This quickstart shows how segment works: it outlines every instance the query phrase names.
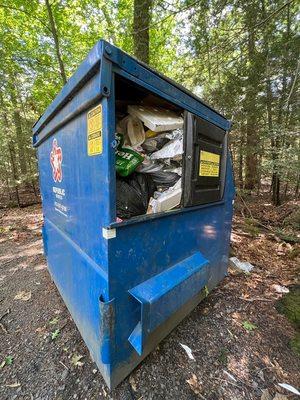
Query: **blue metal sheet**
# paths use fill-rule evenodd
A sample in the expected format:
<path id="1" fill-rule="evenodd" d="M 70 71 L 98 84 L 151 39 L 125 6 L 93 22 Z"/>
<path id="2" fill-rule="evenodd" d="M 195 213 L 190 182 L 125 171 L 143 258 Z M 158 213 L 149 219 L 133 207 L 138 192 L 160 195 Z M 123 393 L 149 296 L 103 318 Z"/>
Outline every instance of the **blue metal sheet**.
<path id="1" fill-rule="evenodd" d="M 208 205 L 178 210 L 161 215 L 143 216 L 120 224 L 116 224 L 115 120 L 115 104 L 114 81 L 116 72 L 167 100 L 226 129 L 231 125 L 229 121 L 189 93 L 109 44 L 113 52 L 103 54 L 108 43 L 99 41 L 76 72 L 34 127 L 34 143 L 37 147 L 44 218 L 43 239 L 49 270 L 92 355 L 109 386 L 114 388 L 151 351 L 206 294 L 203 287 L 212 288 L 226 275 L 232 214 L 232 201 L 234 194 L 231 162 L 228 156 L 224 196 L 223 201 Z M 102 122 L 103 150 L 101 154 L 89 156 L 87 152 L 87 112 L 98 104 L 102 105 Z"/>
<path id="2" fill-rule="evenodd" d="M 207 283 L 208 277 L 208 260 L 203 257 L 200 252 L 196 252 L 195 254 L 165 270 L 128 291 L 139 303 L 141 307 L 141 315 L 140 320 L 129 337 L 129 341 L 141 356 L 148 336 L 152 332 L 175 312 L 180 308 L 192 297 L 201 291 Z"/>

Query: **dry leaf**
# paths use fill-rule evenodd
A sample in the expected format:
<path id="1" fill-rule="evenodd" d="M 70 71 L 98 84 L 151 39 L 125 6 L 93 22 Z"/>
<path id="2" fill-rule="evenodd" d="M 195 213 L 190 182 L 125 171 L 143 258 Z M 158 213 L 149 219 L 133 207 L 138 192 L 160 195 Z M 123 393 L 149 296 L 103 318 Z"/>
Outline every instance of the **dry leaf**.
<path id="1" fill-rule="evenodd" d="M 80 361 L 83 357 L 82 355 L 74 354 L 72 357 L 71 361 L 74 366 L 82 367 L 84 364 L 84 363 Z"/>
<path id="2" fill-rule="evenodd" d="M 31 291 L 28 292 L 24 291 L 20 291 L 22 292 L 18 292 L 14 298 L 14 300 L 16 300 L 27 301 L 31 299 Z"/>
<path id="3" fill-rule="evenodd" d="M 136 393 L 137 389 L 136 383 L 133 377 L 131 376 L 130 375 L 129 382 L 132 388 Z"/>
<path id="4" fill-rule="evenodd" d="M 289 398 L 284 395 L 277 393 L 276 392 L 275 398 L 274 396 L 273 400 L 289 400 L 287 399 Z"/>
<path id="5" fill-rule="evenodd" d="M 262 392 L 261 399 L 259 400 L 272 400 L 272 398 L 268 390 L 269 389 L 266 389 L 262 390 L 263 394 Z"/>
<path id="6" fill-rule="evenodd" d="M 195 394 L 199 394 L 201 391 L 201 387 L 198 381 L 198 379 L 196 375 L 194 374 L 192 374 L 192 377 L 186 381 Z"/>

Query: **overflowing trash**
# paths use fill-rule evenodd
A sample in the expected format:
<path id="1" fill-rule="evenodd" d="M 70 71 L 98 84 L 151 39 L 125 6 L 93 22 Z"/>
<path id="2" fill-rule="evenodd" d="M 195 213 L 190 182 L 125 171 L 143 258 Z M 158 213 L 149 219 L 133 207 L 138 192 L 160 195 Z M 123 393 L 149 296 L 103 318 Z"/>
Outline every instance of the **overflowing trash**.
<path id="1" fill-rule="evenodd" d="M 117 178 L 116 185 L 116 199 L 117 217 L 122 220 L 126 219 L 146 213 L 148 207 L 149 199 L 153 196 L 155 189 L 155 185 L 150 175 L 137 173 L 132 173 L 129 177 L 125 178 Z"/>
<path id="2" fill-rule="evenodd" d="M 170 131 L 178 128 L 182 128 L 183 124 L 183 119 L 175 113 L 167 109 L 157 107 L 145 106 L 133 106 L 129 105 L 128 108 L 128 113 L 133 116 L 141 120 L 147 128 L 154 132 L 161 132 Z"/>
<path id="3" fill-rule="evenodd" d="M 128 147 L 124 147 L 120 149 L 117 149 L 116 154 L 116 170 L 118 174 L 124 177 L 128 176 L 132 173 L 134 172 L 137 167 L 137 166 L 141 164 L 143 160 L 143 158 L 139 153 Z"/>
<path id="4" fill-rule="evenodd" d="M 149 214 L 167 211 L 180 206 L 182 193 L 181 183 L 183 144 L 183 118 L 170 110 L 157 107 L 134 105 L 129 105 L 127 109 L 128 113 L 117 121 L 116 138 L 117 206 L 117 213 L 118 221 L 144 214 Z"/>
<path id="5" fill-rule="evenodd" d="M 182 192 L 181 185 L 181 178 L 175 184 L 175 185 L 162 192 L 154 192 L 154 198 L 150 198 L 149 205 L 147 212 L 148 214 L 166 211 L 172 209 L 180 204 Z"/>

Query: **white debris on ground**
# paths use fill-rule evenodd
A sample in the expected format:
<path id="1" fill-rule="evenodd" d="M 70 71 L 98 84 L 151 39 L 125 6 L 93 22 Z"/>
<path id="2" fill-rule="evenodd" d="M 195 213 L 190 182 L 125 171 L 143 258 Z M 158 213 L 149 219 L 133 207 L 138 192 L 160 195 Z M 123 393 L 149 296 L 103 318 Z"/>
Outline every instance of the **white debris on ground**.
<path id="1" fill-rule="evenodd" d="M 194 360 L 195 360 L 194 355 L 193 357 L 192 350 L 188 346 L 181 343 L 179 343 L 183 349 L 184 349 L 187 354 L 189 358 L 189 359 Z"/>
<path id="2" fill-rule="evenodd" d="M 237 257 L 233 257 L 229 258 L 229 267 L 230 267 L 236 270 L 245 272 L 246 273 L 250 273 L 254 267 L 251 263 L 247 262 L 244 262 L 240 261 Z"/>
<path id="3" fill-rule="evenodd" d="M 300 396 L 300 393 L 296 388 L 289 384 L 283 383 L 279 383 L 278 385 L 283 388 L 295 394 L 296 395 Z"/>
<path id="4" fill-rule="evenodd" d="M 276 284 L 272 285 L 272 287 L 277 293 L 284 294 L 289 293 L 289 289 L 287 287 L 279 285 L 280 284 Z"/>

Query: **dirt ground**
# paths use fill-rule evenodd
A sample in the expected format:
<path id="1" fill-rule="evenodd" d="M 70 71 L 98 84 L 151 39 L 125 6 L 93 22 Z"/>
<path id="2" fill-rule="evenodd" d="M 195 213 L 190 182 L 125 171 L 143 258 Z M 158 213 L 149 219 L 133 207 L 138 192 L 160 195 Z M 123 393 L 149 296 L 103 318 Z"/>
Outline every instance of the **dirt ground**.
<path id="1" fill-rule="evenodd" d="M 59 294 L 48 273 L 43 254 L 41 232 L 42 217 L 40 206 L 33 206 L 22 209 L 0 210 L 0 399 L 83 399 L 146 400 L 184 399 L 230 400 L 255 399 L 272 400 L 300 398 L 277 385 L 285 382 L 300 390 L 300 359 L 288 344 L 295 334 L 295 329 L 284 315 L 278 313 L 275 306 L 281 295 L 275 285 L 287 287 L 296 284 L 299 262 L 296 250 L 298 245 L 289 244 L 261 226 L 255 226 L 244 218 L 250 212 L 241 205 L 235 218 L 232 239 L 232 254 L 244 261 L 250 261 L 255 267 L 250 274 L 232 273 L 167 337 L 117 389 L 110 394 L 95 364 L 90 359 L 88 351 Z M 250 208 L 257 214 L 264 225 L 281 220 L 279 214 L 289 212 L 285 207 L 275 210 L 267 203 L 260 207 L 250 204 Z M 195 359 L 191 360 L 179 343 L 189 346 Z"/>

